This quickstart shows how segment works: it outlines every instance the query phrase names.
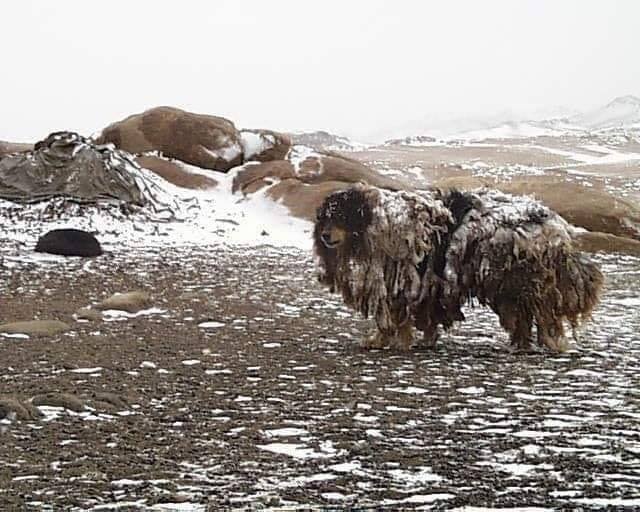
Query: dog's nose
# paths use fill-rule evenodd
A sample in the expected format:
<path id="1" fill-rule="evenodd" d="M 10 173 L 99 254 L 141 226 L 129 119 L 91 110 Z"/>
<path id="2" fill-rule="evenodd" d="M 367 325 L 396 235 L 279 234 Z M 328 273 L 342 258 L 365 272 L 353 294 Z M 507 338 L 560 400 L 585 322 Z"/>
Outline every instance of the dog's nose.
<path id="1" fill-rule="evenodd" d="M 321 235 L 321 239 L 325 244 L 330 245 L 331 243 L 331 238 L 329 233 L 322 233 Z"/>

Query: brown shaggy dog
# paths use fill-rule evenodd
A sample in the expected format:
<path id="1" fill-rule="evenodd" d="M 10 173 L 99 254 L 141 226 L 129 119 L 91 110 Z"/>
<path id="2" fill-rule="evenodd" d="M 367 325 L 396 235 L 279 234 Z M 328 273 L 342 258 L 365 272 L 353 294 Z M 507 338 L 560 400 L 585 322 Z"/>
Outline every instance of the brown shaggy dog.
<path id="1" fill-rule="evenodd" d="M 474 298 L 494 310 L 516 349 L 529 350 L 532 330 L 535 323 L 538 343 L 556 352 L 565 351 L 564 320 L 574 328 L 589 317 L 599 298 L 603 277 L 599 269 L 572 248 L 570 226 L 555 213 L 529 198 L 512 196 L 491 190 L 468 192 L 451 191 L 393 192 L 357 184 L 348 190 L 330 194 L 318 210 L 314 233 L 314 247 L 317 258 L 320 282 L 341 293 L 345 302 L 366 317 L 374 316 L 377 326 L 377 332 L 362 344 L 369 348 L 379 348 L 397 341 L 402 349 L 411 347 L 413 326 L 424 332 L 425 345 L 435 347 L 439 324 L 445 329 L 464 319 L 461 307 Z"/>

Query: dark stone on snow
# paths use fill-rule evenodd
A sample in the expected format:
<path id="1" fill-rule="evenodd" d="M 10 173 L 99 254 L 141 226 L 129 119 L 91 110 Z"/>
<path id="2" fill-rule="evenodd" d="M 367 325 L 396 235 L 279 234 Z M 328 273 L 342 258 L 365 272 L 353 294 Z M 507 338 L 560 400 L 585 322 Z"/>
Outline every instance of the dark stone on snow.
<path id="1" fill-rule="evenodd" d="M 73 256 L 92 257 L 101 255 L 103 252 L 99 242 L 92 233 L 76 229 L 57 229 L 48 232 L 38 240 L 34 251 L 66 256 Z"/>

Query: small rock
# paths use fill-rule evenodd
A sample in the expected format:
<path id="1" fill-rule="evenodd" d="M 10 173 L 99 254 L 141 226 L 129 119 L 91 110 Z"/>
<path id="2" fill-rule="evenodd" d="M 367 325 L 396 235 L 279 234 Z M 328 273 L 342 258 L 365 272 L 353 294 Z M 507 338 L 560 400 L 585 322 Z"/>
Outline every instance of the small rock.
<path id="1" fill-rule="evenodd" d="M 26 334 L 32 336 L 50 336 L 70 330 L 70 326 L 62 321 L 54 320 L 35 320 L 31 321 L 23 321 L 0 324 L 0 332 L 10 334 Z"/>
<path id="2" fill-rule="evenodd" d="M 95 306 L 95 308 L 103 310 L 113 309 L 125 311 L 131 313 L 136 313 L 141 310 L 148 308 L 151 304 L 151 299 L 149 294 L 144 291 L 130 291 L 132 292 L 120 293 L 116 293 Z"/>
<path id="3" fill-rule="evenodd" d="M 124 410 L 128 408 L 128 402 L 126 398 L 121 396 L 114 393 L 105 392 L 101 392 L 94 395 L 94 399 L 101 402 L 107 403 L 119 410 Z"/>
<path id="4" fill-rule="evenodd" d="M 63 393 L 57 393 L 53 392 L 33 397 L 32 402 L 34 406 L 42 406 L 61 407 L 76 412 L 83 412 L 85 409 L 85 405 L 83 400 L 74 395 Z"/>
<path id="5" fill-rule="evenodd" d="M 33 420 L 39 418 L 41 415 L 40 411 L 30 403 L 21 401 L 13 397 L 8 397 L 0 397 L 0 419 L 10 417 L 14 415 L 20 420 Z"/>
<path id="6" fill-rule="evenodd" d="M 77 319 L 81 319 L 93 321 L 99 321 L 103 319 L 102 311 L 98 311 L 89 307 L 84 307 L 77 310 L 75 314 Z"/>
<path id="7" fill-rule="evenodd" d="M 264 229 L 261 233 L 261 236 L 269 236 L 269 233 L 265 230 Z"/>

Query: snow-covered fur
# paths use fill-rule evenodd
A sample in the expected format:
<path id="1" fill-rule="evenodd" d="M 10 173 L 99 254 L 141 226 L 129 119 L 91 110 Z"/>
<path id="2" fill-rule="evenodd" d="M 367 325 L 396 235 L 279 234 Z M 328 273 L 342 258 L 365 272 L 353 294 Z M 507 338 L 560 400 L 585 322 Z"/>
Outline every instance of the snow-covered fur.
<path id="1" fill-rule="evenodd" d="M 439 324 L 446 329 L 464 318 L 461 307 L 474 297 L 498 314 L 501 324 L 509 333 L 513 344 L 522 349 L 528 349 L 533 326 L 537 325 L 537 342 L 555 351 L 565 350 L 563 320 L 575 327 L 589 316 L 598 300 L 603 278 L 597 267 L 572 249 L 569 225 L 555 213 L 529 198 L 512 196 L 493 190 L 466 192 L 453 191 L 393 192 L 357 184 L 348 190 L 331 194 L 319 208 L 314 233 L 314 245 L 321 282 L 342 294 L 345 302 L 366 317 L 374 316 L 378 330 L 364 345 L 371 347 L 385 346 L 398 338 L 402 348 L 410 348 L 412 326 L 423 331 L 426 344 L 435 346 Z"/>

